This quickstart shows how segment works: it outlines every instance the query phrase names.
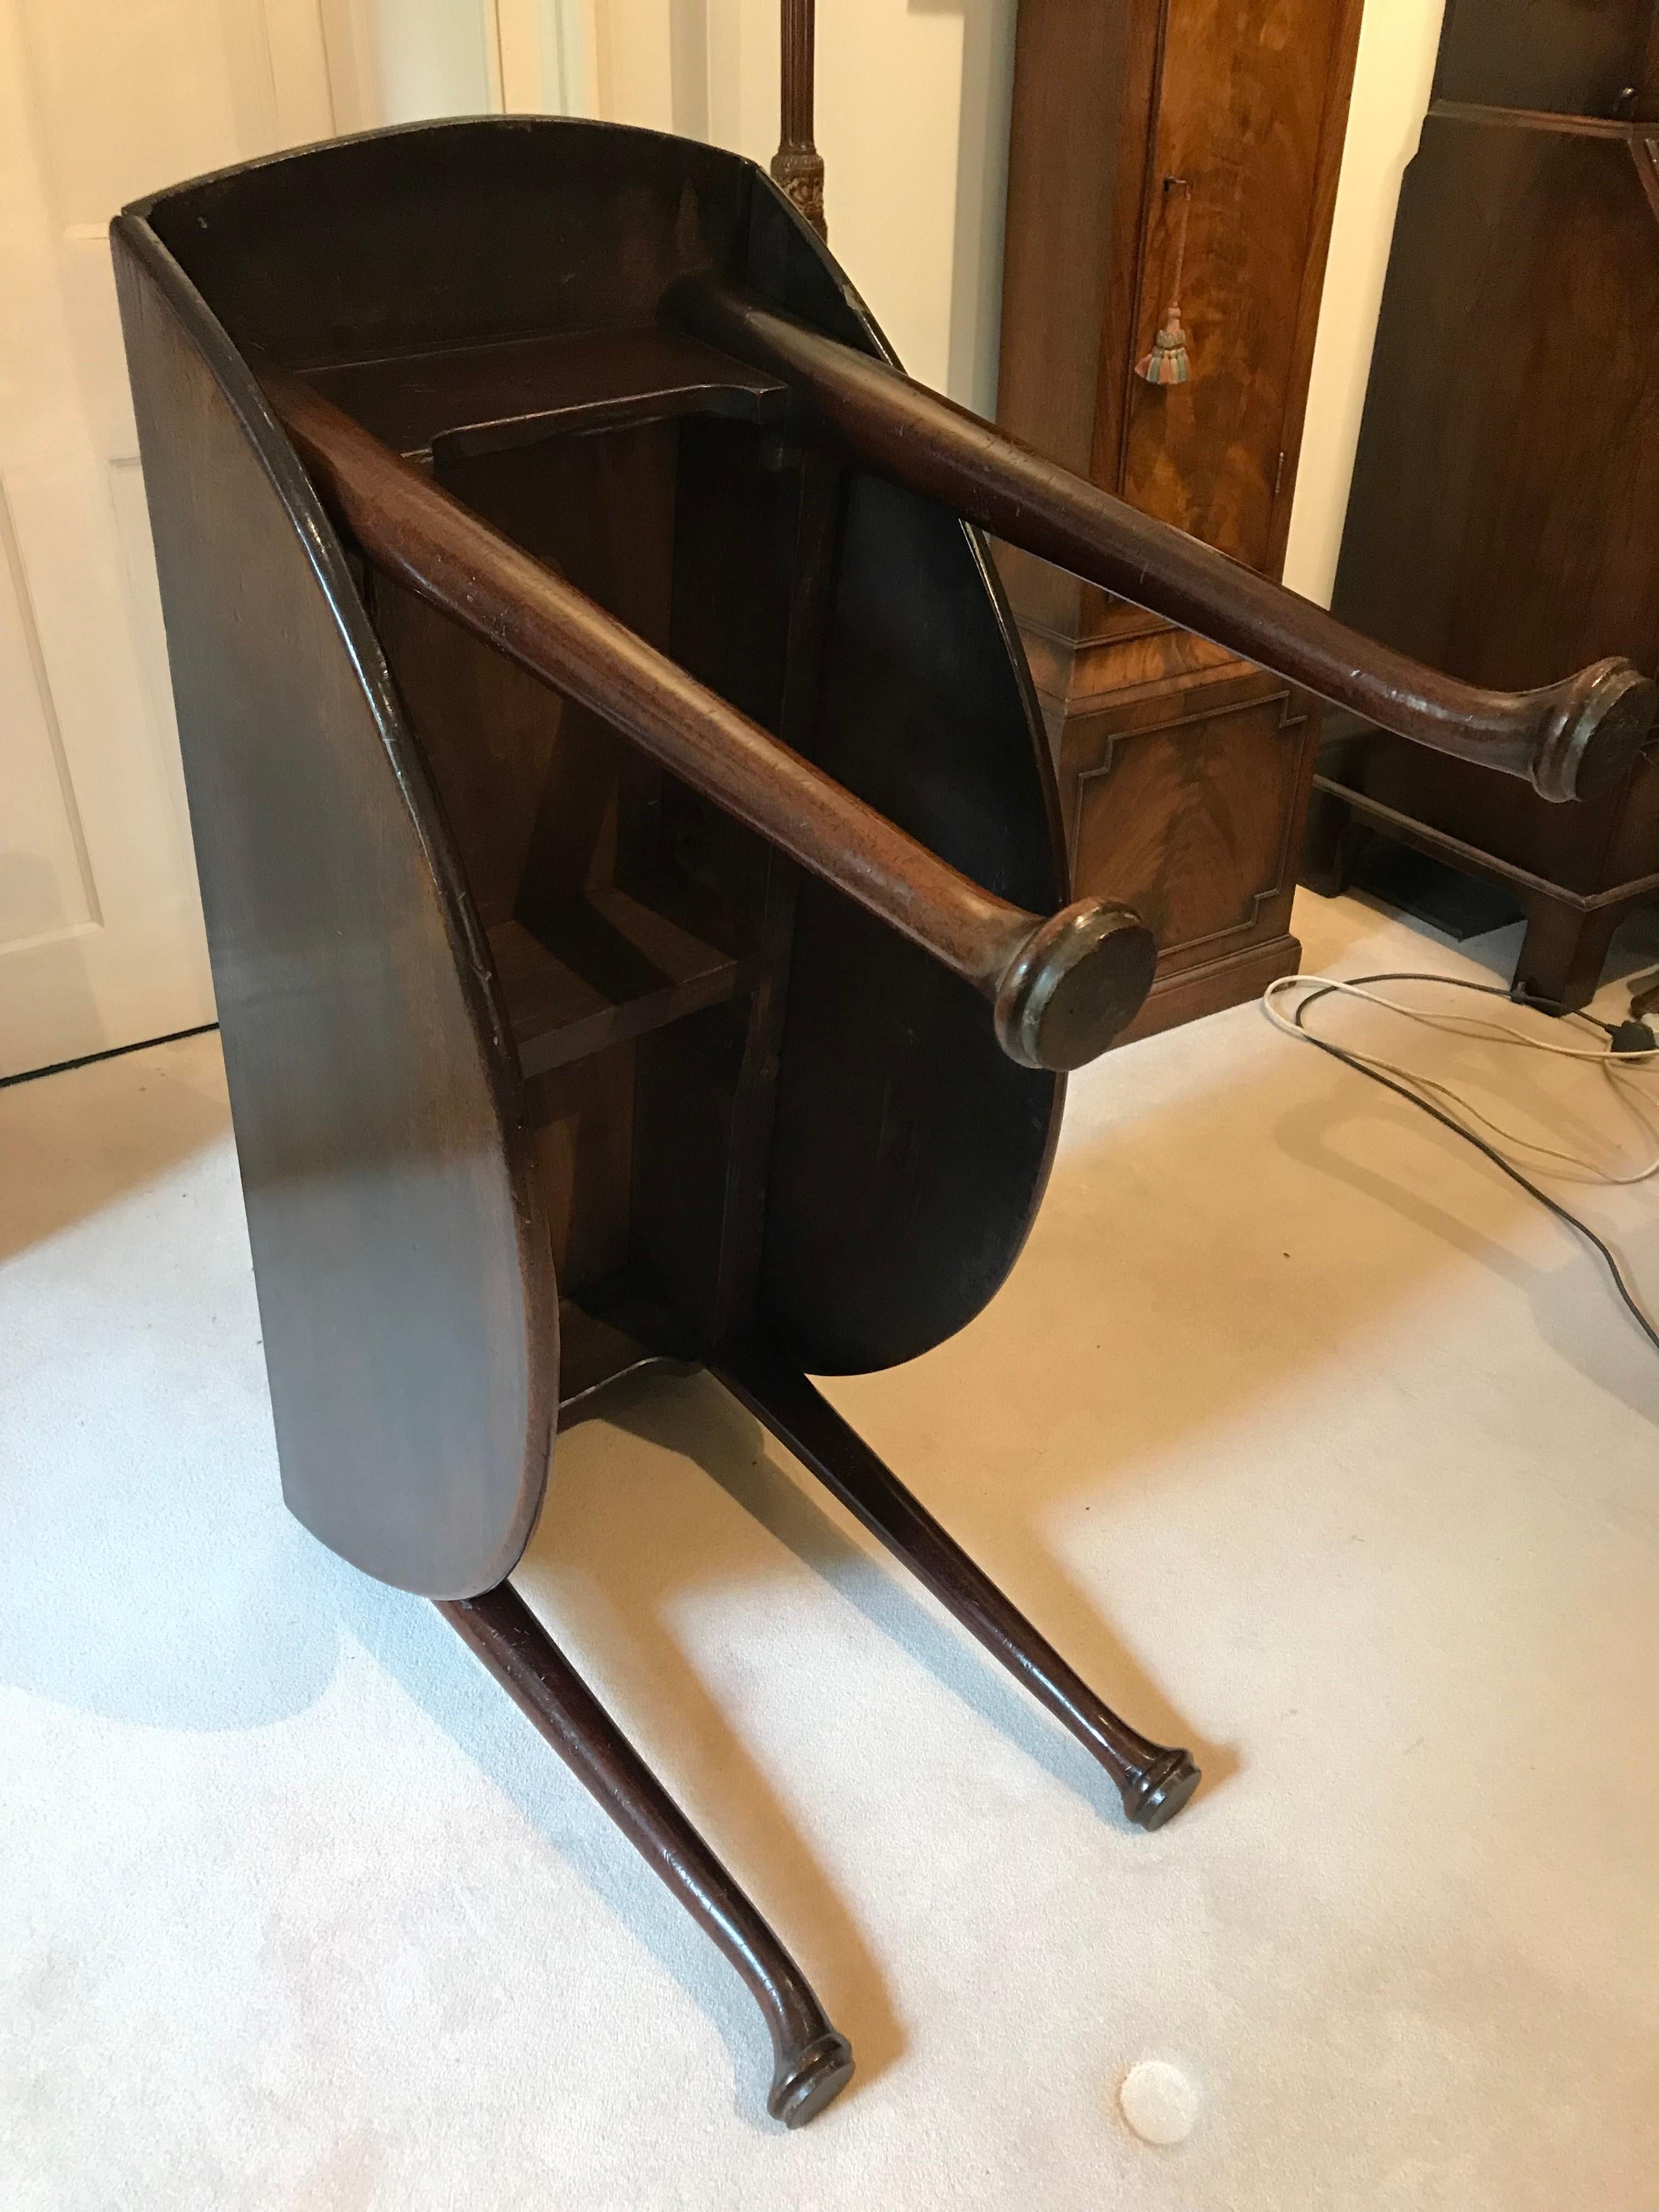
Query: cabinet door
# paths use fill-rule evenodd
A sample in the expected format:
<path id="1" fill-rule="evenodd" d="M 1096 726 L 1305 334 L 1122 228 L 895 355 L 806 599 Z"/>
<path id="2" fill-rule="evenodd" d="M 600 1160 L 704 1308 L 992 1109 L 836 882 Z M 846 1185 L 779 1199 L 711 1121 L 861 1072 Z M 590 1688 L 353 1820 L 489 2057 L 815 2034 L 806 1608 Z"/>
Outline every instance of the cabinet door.
<path id="1" fill-rule="evenodd" d="M 1358 33 L 1358 0 L 1166 0 L 1153 95 L 1154 123 L 1146 179 L 1132 362 L 1150 349 L 1169 301 L 1183 195 L 1163 186 L 1165 177 L 1184 179 L 1190 188 L 1182 301 L 1192 374 L 1187 384 L 1154 388 L 1129 373 L 1121 489 L 1127 500 L 1257 568 L 1279 569 Z"/>
<path id="2" fill-rule="evenodd" d="M 1160 978 L 1239 955 L 1287 930 L 1311 765 L 1307 702 L 1262 672 L 1129 701 L 1100 716 L 1079 718 L 1067 726 L 1060 767 L 1062 793 L 1074 848 L 1074 887 L 1133 906 L 1158 939 Z"/>

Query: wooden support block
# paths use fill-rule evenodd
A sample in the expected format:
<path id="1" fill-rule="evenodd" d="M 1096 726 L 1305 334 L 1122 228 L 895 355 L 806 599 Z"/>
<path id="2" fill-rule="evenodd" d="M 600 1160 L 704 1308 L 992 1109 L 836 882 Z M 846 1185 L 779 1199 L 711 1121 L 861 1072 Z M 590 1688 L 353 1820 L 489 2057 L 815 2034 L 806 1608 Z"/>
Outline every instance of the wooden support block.
<path id="1" fill-rule="evenodd" d="M 314 369 L 307 377 L 312 386 L 406 457 L 429 461 L 444 452 L 467 456 L 532 442 L 547 436 L 698 413 L 774 422 L 782 419 L 787 388 L 779 378 L 741 363 L 692 337 L 647 326 L 516 338 Z"/>
<path id="2" fill-rule="evenodd" d="M 738 984 L 740 963 L 624 892 L 611 888 L 560 904 L 544 922 L 539 939 L 515 920 L 499 924 L 488 933 L 523 1072 L 528 1079 L 729 999 Z"/>

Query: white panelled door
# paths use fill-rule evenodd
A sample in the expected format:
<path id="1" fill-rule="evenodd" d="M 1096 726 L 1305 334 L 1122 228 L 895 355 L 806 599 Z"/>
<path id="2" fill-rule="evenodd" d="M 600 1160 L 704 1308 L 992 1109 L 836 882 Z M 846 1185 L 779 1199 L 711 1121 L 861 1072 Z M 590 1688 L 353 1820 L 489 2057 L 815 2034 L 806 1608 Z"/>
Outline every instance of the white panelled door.
<path id="1" fill-rule="evenodd" d="M 346 130 L 493 108 L 593 112 L 600 0 L 0 0 L 0 1078 L 210 1022 L 214 1012 L 178 751 L 159 603 L 107 245 L 108 220 L 131 198 L 210 170 Z"/>
<path id="2" fill-rule="evenodd" d="M 179 768 L 155 575 L 106 230 L 118 206 L 143 191 L 289 143 L 328 136 L 333 126 L 323 22 L 315 0 L 0 0 L 0 1074 L 14 1073 L 212 1020 L 213 1008 Z"/>

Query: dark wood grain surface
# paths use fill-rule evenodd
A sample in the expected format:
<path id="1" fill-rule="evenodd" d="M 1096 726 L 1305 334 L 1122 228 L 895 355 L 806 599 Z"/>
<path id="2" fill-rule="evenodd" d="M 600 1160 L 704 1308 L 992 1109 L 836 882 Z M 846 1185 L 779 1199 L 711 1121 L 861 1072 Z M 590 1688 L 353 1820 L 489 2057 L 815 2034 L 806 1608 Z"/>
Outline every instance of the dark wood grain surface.
<path id="1" fill-rule="evenodd" d="M 1021 1245 L 1048 1169 L 1060 1096 L 1054 1076 L 1008 1060 L 981 993 L 839 892 L 809 883 L 788 859 L 657 765 L 586 704 L 556 693 L 337 538 L 237 354 L 346 397 L 485 524 L 749 719 L 933 854 L 975 909 L 1052 915 L 1067 891 L 1052 771 L 1013 629 L 978 540 L 937 505 L 831 465 L 781 422 L 781 381 L 658 327 L 661 292 L 690 267 L 709 267 L 878 356 L 885 345 L 818 243 L 754 168 L 726 155 L 601 125 L 512 121 L 416 127 L 252 165 L 144 202 L 123 219 L 193 331 L 241 379 L 232 415 L 261 469 L 289 487 L 295 560 L 321 577 L 330 619 L 375 680 L 397 724 L 410 837 L 454 907 L 461 999 L 477 998 L 501 1084 L 495 1174 L 523 1177 L 512 1235 L 541 1234 L 557 1256 L 566 1301 L 657 1310 L 678 1352 L 760 1312 L 796 1358 L 829 1368 L 886 1364 L 950 1334 L 992 1294 Z M 344 1486 L 354 1514 L 397 1522 L 422 1481 L 419 1452 L 400 1474 L 401 1419 L 376 1431 L 374 1393 L 326 1415 L 355 1445 L 319 1455 L 319 1527 L 326 1480 Z M 242 769 L 215 749 L 232 664 L 212 659 L 190 679 L 186 771 L 237 792 Z M 311 676 L 296 652 L 267 757 L 276 774 Z M 228 514 L 216 590 L 255 610 Z M 335 1330 L 344 1364 L 376 1304 L 366 1289 Z M 550 1322 L 535 1362 L 543 1407 L 559 1395 Z M 152 471 L 151 498 L 172 507 L 176 454 Z M 187 505 L 161 532 L 193 543 L 203 517 Z M 373 1355 L 423 1365 L 420 1333 Z M 296 1251 L 295 1285 L 271 1291 L 302 1308 L 310 1269 Z M 629 912 L 655 939 L 623 947 L 615 925 Z M 446 1557 L 454 1532 L 440 1510 L 426 1540 Z M 167 425 L 179 454 L 196 435 L 187 413 Z M 546 1464 L 531 1452 L 521 1521 Z M 262 834 L 243 790 L 240 842 Z M 424 1022 L 414 993 L 398 1018 Z"/>
<path id="2" fill-rule="evenodd" d="M 998 422 L 1038 452 L 1278 576 L 1284 560 L 1361 10 L 1353 0 L 1021 0 L 1016 36 Z M 1269 820 L 1233 753 L 1239 687 L 1273 688 L 1257 672 L 1164 619 L 1015 547 L 999 548 L 1046 716 L 1074 834 L 1083 825 L 1074 799 L 1086 789 L 1089 836 L 1073 846 L 1077 886 L 1097 891 L 1121 857 L 1161 848 L 1161 871 L 1197 891 L 1158 927 L 1159 975 L 1131 1036 L 1248 999 L 1297 962 L 1283 856 L 1300 843 L 1318 709 L 1267 763 L 1280 817 Z M 1168 302 L 1174 175 L 1190 234 L 1182 307 L 1193 373 L 1189 383 L 1151 390 L 1133 374 Z M 1218 841 L 1228 858 L 1205 905 L 1202 873 Z M 1247 883 L 1251 918 L 1241 926 L 1239 886 Z"/>
<path id="3" fill-rule="evenodd" d="M 1592 653 L 1626 653 L 1650 674 L 1659 668 L 1659 568 L 1653 561 L 1651 518 L 1659 493 L 1659 373 L 1650 337 L 1659 307 L 1659 176 L 1644 124 L 1494 105 L 1507 95 L 1605 105 L 1613 77 L 1642 93 L 1650 11 L 1613 3 L 1585 10 L 1550 0 L 1518 16 L 1499 0 L 1462 0 L 1448 14 L 1434 99 L 1402 189 L 1333 603 L 1348 620 L 1478 684 L 1526 685 Z M 1477 768 L 1413 756 L 1365 720 L 1334 728 L 1310 839 L 1308 874 L 1328 889 L 1343 881 L 1366 827 L 1419 842 L 1512 889 L 1529 919 L 1516 980 L 1524 993 L 1552 1005 L 1578 1005 L 1594 990 L 1612 933 L 1645 878 L 1659 861 L 1659 771 L 1650 750 L 1589 805 L 1562 811 Z"/>
<path id="4" fill-rule="evenodd" d="M 1659 226 L 1650 155 L 1639 132 L 1620 128 L 1589 134 L 1565 126 L 1431 112 L 1404 186 L 1333 603 L 1346 617 L 1474 682 L 1518 685 L 1541 683 L 1571 660 L 1616 651 L 1659 665 L 1659 565 L 1651 557 L 1651 520 L 1659 494 L 1659 372 L 1647 339 L 1659 310 Z M 1584 339 L 1594 332 L 1594 373 L 1587 373 Z"/>
<path id="5" fill-rule="evenodd" d="M 1659 696 L 1651 680 L 1614 655 L 1523 695 L 1469 684 L 1352 630 L 1315 605 L 1090 484 L 900 374 L 730 291 L 697 281 L 674 289 L 668 311 L 742 356 L 786 373 L 805 392 L 848 450 L 910 489 L 947 501 L 999 536 L 1166 616 L 1411 741 L 1528 778 L 1543 798 L 1559 802 L 1608 788 L 1624 775 L 1652 725 Z"/>
<path id="6" fill-rule="evenodd" d="M 459 1595 L 497 1583 L 519 1557 L 542 1500 L 556 1402 L 557 1311 L 547 1225 L 523 1128 L 520 1077 L 481 927 L 422 757 L 403 720 L 380 649 L 310 486 L 264 409 L 250 375 L 137 228 L 121 226 L 116 254 L 285 1496 L 298 1517 L 346 1559 L 383 1579 L 428 1595 Z"/>
<path id="7" fill-rule="evenodd" d="M 312 369 L 308 380 L 316 391 L 396 451 L 410 458 L 433 459 L 434 445 L 454 456 L 506 450 L 558 435 L 690 414 L 775 421 L 781 416 L 786 393 L 779 381 L 678 335 L 648 325 L 495 341 Z"/>
<path id="8" fill-rule="evenodd" d="M 694 680 L 677 664 L 491 527 L 301 380 L 271 374 L 265 387 L 281 420 L 341 519 L 376 562 L 509 659 L 628 735 L 691 787 L 933 957 L 993 1002 L 1003 1048 L 1024 1065 L 1069 1070 L 1098 1055 L 1139 1007 L 1152 979 L 1152 947 L 1133 914 L 1090 899 L 1044 920 L 990 894 Z"/>
<path id="9" fill-rule="evenodd" d="M 999 423 L 1041 453 L 1275 576 L 1283 563 L 1360 18 L 1359 0 L 1023 0 L 1018 26 L 998 403 Z M 1009 572 L 1020 618 L 1077 646 L 1107 638 L 1122 617 L 1099 590 L 1018 556 Z M 1182 302 L 1194 373 L 1188 385 L 1152 390 L 1133 374 L 1167 303 L 1172 233 L 1166 176 L 1190 186 L 1189 241 Z"/>
<path id="10" fill-rule="evenodd" d="M 1156 1745 L 1121 1719 L 1085 1683 L 806 1378 L 754 1338 L 738 1334 L 725 1341 L 712 1362 L 713 1371 L 866 1526 L 891 1549 L 961 1623 L 1085 1747 L 1114 1780 L 1129 1820 L 1150 1832 L 1162 1826 L 1182 1809 L 1198 1787 L 1200 1774 L 1186 1749 Z"/>
<path id="11" fill-rule="evenodd" d="M 1097 956 L 1139 945 L 1132 1002 L 1151 975 L 1145 930 L 1068 893 L 1056 795 L 1027 676 L 982 541 L 946 507 L 840 455 L 814 433 L 781 379 L 654 325 L 663 291 L 690 269 L 716 271 L 877 359 L 888 350 L 819 243 L 756 170 L 728 155 L 601 125 L 507 122 L 433 126 L 324 147 L 182 187 L 121 217 L 117 251 L 287 1498 L 308 1527 L 368 1570 L 428 1593 L 747 1982 L 774 2040 L 773 2115 L 796 2125 L 837 2094 L 853 2062 L 792 1959 L 502 1579 L 544 1494 L 554 1417 L 578 1419 L 616 1376 L 763 1344 L 772 1417 L 1116 1772 L 1144 1825 L 1170 1816 L 1197 1778 L 1091 1696 L 804 1383 L 801 1368 L 870 1368 L 921 1352 L 964 1324 L 999 1285 L 1027 1231 L 1052 1152 L 1062 1086 L 1053 1072 L 1110 1027 Z"/>
<path id="12" fill-rule="evenodd" d="M 1121 883 L 1161 946 L 1158 989 L 1203 965 L 1258 943 L 1263 915 L 1273 915 L 1283 938 L 1296 878 L 1298 843 L 1292 832 L 1312 739 L 1307 703 L 1297 692 L 1257 672 L 1218 680 L 1201 695 L 1206 740 L 1198 744 L 1177 711 L 1192 699 L 1185 689 L 1131 699 L 1081 725 L 1061 769 L 1079 872 Z"/>
<path id="13" fill-rule="evenodd" d="M 772 2038 L 775 2067 L 767 2101 L 771 2115 L 790 2127 L 801 2127 L 841 2093 L 854 2073 L 851 2046 L 830 2022 L 805 1976 L 754 1905 L 636 1753 L 516 1592 L 505 1586 L 439 1609 L 737 1972 L 756 2000 Z"/>
<path id="14" fill-rule="evenodd" d="M 1167 304 L 1175 221 L 1183 198 L 1189 210 L 1181 303 L 1193 374 L 1186 384 L 1158 388 L 1127 377 L 1121 449 L 1112 484 L 1133 506 L 1179 526 L 1245 563 L 1277 576 L 1282 565 L 1360 14 L 1357 0 L 1168 0 L 1164 19 L 1130 353 L 1137 360 L 1149 349 Z M 1164 191 L 1164 177 L 1184 179 L 1184 195 Z"/>

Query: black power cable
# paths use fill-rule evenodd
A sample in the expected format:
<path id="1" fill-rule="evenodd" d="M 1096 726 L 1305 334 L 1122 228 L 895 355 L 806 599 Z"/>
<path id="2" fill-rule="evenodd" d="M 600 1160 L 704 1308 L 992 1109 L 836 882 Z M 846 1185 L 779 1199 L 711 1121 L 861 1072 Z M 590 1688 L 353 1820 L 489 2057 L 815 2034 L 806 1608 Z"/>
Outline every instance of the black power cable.
<path id="1" fill-rule="evenodd" d="M 1659 1332 L 1636 1298 L 1612 1249 L 1592 1227 L 1534 1183 L 1498 1150 L 1446 1112 L 1345 1048 L 1312 1033 L 1303 1018 L 1310 1007 L 1336 991 L 1337 985 L 1327 983 L 1312 988 L 1297 1002 L 1291 1017 L 1295 1027 L 1309 1043 L 1404 1099 L 1467 1141 L 1534 1200 L 1586 1240 L 1605 1263 L 1617 1293 L 1655 1350 L 1659 1352 Z M 1342 979 L 1360 987 L 1404 981 L 1447 985 L 1508 1000 L 1510 994 L 1499 986 L 1484 985 L 1450 976 L 1408 970 Z M 1612 1057 L 1654 1050 L 1650 1031 L 1643 1030 L 1646 1042 L 1636 1046 L 1620 1042 L 1620 1033 L 1632 1028 L 1627 1024 L 1613 1027 L 1596 1022 L 1610 1036 Z"/>

